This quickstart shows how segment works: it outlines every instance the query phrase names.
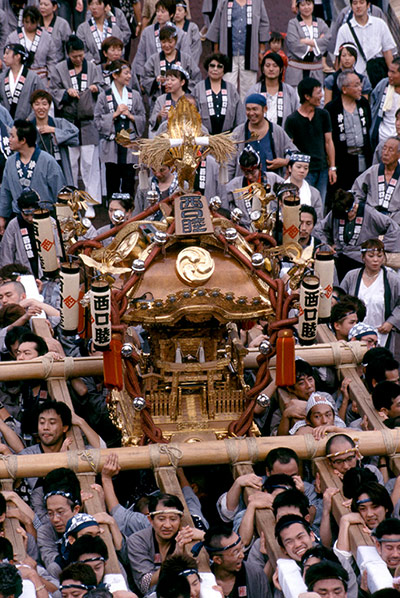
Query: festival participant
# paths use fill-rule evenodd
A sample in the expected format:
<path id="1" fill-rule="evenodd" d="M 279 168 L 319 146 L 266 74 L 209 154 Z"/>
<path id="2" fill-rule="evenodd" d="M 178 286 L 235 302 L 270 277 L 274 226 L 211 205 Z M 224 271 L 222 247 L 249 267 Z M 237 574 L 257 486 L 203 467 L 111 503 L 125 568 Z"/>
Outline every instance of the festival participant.
<path id="1" fill-rule="evenodd" d="M 348 594 L 347 590 L 349 578 L 347 571 L 342 566 L 332 562 L 325 561 L 313 565 L 308 569 L 305 575 L 305 582 L 309 592 L 314 592 L 322 598 L 329 596 L 335 596 L 338 598 L 347 598 Z"/>
<path id="2" fill-rule="evenodd" d="M 333 199 L 332 209 L 322 221 L 317 223 L 315 233 L 323 242 L 335 247 L 336 251 L 335 262 L 339 284 L 348 271 L 362 265 L 362 260 L 360 249 L 363 242 L 369 239 L 384 235 L 384 243 L 386 251 L 398 251 L 398 225 L 391 218 L 359 200 L 349 191 L 338 190 Z"/>
<path id="3" fill-rule="evenodd" d="M 284 62 L 280 54 L 270 51 L 265 54 L 260 66 L 261 72 L 261 76 L 258 82 L 250 88 L 249 93 L 260 93 L 266 96 L 268 111 L 268 119 L 272 122 L 277 124 L 283 127 L 287 117 L 297 109 L 299 104 L 297 95 L 295 89 L 290 85 L 283 82 L 284 66 Z"/>
<path id="4" fill-rule="evenodd" d="M 89 590 L 96 588 L 96 575 L 89 565 L 81 563 L 74 563 L 65 568 L 61 573 L 59 578 L 60 582 L 61 598 L 83 598 Z"/>
<path id="5" fill-rule="evenodd" d="M 356 200 L 360 202 L 366 201 L 367 205 L 371 206 L 383 214 L 387 215 L 396 223 L 400 224 L 400 184 L 398 184 L 400 173 L 400 141 L 395 137 L 389 137 L 383 144 L 382 151 L 381 162 L 372 166 L 359 175 L 354 182 L 352 189 L 355 195 Z"/>
<path id="6" fill-rule="evenodd" d="M 300 209 L 300 217 L 299 238 L 298 243 L 302 246 L 303 250 L 311 246 L 314 251 L 317 246 L 321 244 L 321 241 L 313 233 L 313 231 L 318 219 L 317 213 L 313 207 L 308 205 L 302 205 Z"/>
<path id="7" fill-rule="evenodd" d="M 190 54 L 193 58 L 195 65 L 199 63 L 202 52 L 202 45 L 198 25 L 188 18 L 188 5 L 185 0 L 178 0 L 176 4 L 176 9 L 173 21 L 178 28 L 185 32 L 189 39 Z"/>
<path id="8" fill-rule="evenodd" d="M 289 476 L 294 480 L 296 488 L 305 494 L 311 505 L 316 505 L 316 495 L 312 484 L 303 481 L 299 473 L 300 464 L 296 452 L 290 449 L 284 447 L 270 450 L 264 462 L 266 476 L 285 474 Z M 225 522 L 233 521 L 239 511 L 245 509 L 245 504 L 242 495 L 243 488 L 248 487 L 260 491 L 265 480 L 261 477 L 254 474 L 246 474 L 236 478 L 231 488 L 220 496 L 217 502 L 217 509 L 221 519 Z"/>
<path id="9" fill-rule="evenodd" d="M 160 494 L 150 496 L 149 505 L 151 527 L 137 532 L 129 536 L 127 543 L 129 562 L 134 580 L 141 592 L 146 595 L 159 580 L 160 566 L 167 556 L 174 554 L 181 554 L 185 545 L 194 540 L 202 540 L 205 533 L 188 526 L 182 527 L 181 523 L 183 515 L 183 505 L 178 497 L 168 494 Z"/>
<path id="10" fill-rule="evenodd" d="M 117 225 L 127 221 L 132 217 L 132 211 L 134 206 L 131 195 L 128 193 L 113 193 L 108 204 L 108 215 L 111 223 L 97 229 L 97 236 L 106 232 Z M 112 236 L 101 242 L 106 247 L 112 242 L 113 238 Z"/>
<path id="11" fill-rule="evenodd" d="M 9 113 L 13 120 L 28 118 L 31 110 L 30 103 L 30 99 L 31 95 L 35 90 L 44 88 L 44 83 L 35 72 L 30 69 L 26 63 L 29 54 L 21 44 L 17 43 L 15 44 L 7 44 L 4 50 L 4 55 L 3 60 L 6 68 L 0 78 L 0 100 L 2 105 Z"/>
<path id="12" fill-rule="evenodd" d="M 310 184 L 318 189 L 324 202 L 328 184 L 333 185 L 336 181 L 335 148 L 332 139 L 332 128 L 329 113 L 320 107 L 322 96 L 321 82 L 311 76 L 301 80 L 298 86 L 298 93 L 300 101 L 300 107 L 285 120 L 285 130 L 302 154 L 311 156 L 309 172 L 306 179 Z"/>
<path id="13" fill-rule="evenodd" d="M 39 208 L 39 195 L 34 191 L 27 189 L 22 192 L 17 201 L 19 210 L 19 214 L 9 222 L 2 239 L 0 254 L 0 267 L 13 263 L 18 263 L 28 267 L 28 272 L 34 275 L 36 279 L 42 277 L 42 271 L 34 235 L 33 224 L 33 212 Z M 56 223 L 54 222 L 53 230 L 56 240 L 57 236 Z M 60 245 L 56 242 L 58 249 Z"/>
<path id="14" fill-rule="evenodd" d="M 142 33 L 140 39 L 136 54 L 132 63 L 132 68 L 140 80 L 144 74 L 145 63 L 153 54 L 161 52 L 160 29 L 173 19 L 176 9 L 176 4 L 175 0 L 157 0 L 155 7 L 155 23 L 145 28 Z M 190 39 L 184 31 L 178 28 L 177 33 L 177 42 L 176 46 L 178 50 L 186 53 L 190 53 Z"/>
<path id="15" fill-rule="evenodd" d="M 102 55 L 102 61 L 101 65 L 103 77 L 103 89 L 111 87 L 112 82 L 112 76 L 109 70 L 109 65 L 116 60 L 119 60 L 123 58 L 124 45 L 121 40 L 113 36 L 108 36 L 102 43 L 101 49 Z M 131 87 L 135 89 L 131 80 Z M 132 76 L 133 79 L 133 73 Z"/>
<path id="16" fill-rule="evenodd" d="M 315 540 L 315 535 L 311 528 L 309 523 L 302 517 L 297 516 L 293 514 L 288 514 L 281 517 L 277 522 L 275 526 L 275 535 L 278 542 L 286 555 L 297 562 L 300 562 L 305 552 L 313 547 Z"/>
<path id="17" fill-rule="evenodd" d="M 235 174 L 240 174 L 239 168 L 238 157 L 246 145 L 251 145 L 256 152 L 260 155 L 261 161 L 261 169 L 262 175 L 275 170 L 277 175 L 281 175 L 289 160 L 285 155 L 288 150 L 297 150 L 297 148 L 283 129 L 279 125 L 269 122 L 267 118 L 267 102 L 265 96 L 256 92 L 246 97 L 245 103 L 246 113 L 246 119 L 245 123 L 238 126 L 234 129 L 233 134 L 234 139 L 240 141 L 237 145 L 237 157 L 231 159 L 228 164 L 228 178 L 231 179 Z M 249 139 L 253 135 L 257 137 L 255 140 Z"/>
<path id="18" fill-rule="evenodd" d="M 101 198 L 101 191 L 99 153 L 99 135 L 93 120 L 95 99 L 100 90 L 103 80 L 100 68 L 91 62 L 86 60 L 84 54 L 84 43 L 76 36 L 70 36 L 66 45 L 67 59 L 56 66 L 52 74 L 50 89 L 58 113 L 78 127 L 80 132 L 79 141 L 79 146 L 69 148 L 69 152 L 75 188 L 78 188 L 78 175 L 80 169 L 85 189 L 95 201 L 100 202 Z M 87 216 L 93 217 L 95 213 L 91 205 L 87 212 Z"/>
<path id="19" fill-rule="evenodd" d="M 166 93 L 158 97 L 152 110 L 149 121 L 149 135 L 153 136 L 161 132 L 159 129 L 163 122 L 168 119 L 168 113 L 171 107 L 176 105 L 179 99 L 184 96 L 188 89 L 189 75 L 183 68 L 174 63 L 173 68 L 166 70 L 165 83 L 165 87 Z"/>
<path id="20" fill-rule="evenodd" d="M 398 518 L 386 518 L 377 526 L 373 533 L 373 537 L 376 549 L 381 557 L 387 565 L 391 574 L 395 575 L 396 570 L 400 562 L 400 522 Z"/>
<path id="21" fill-rule="evenodd" d="M 153 54 L 148 58 L 144 66 L 144 73 L 141 82 L 143 88 L 150 100 L 150 109 L 151 111 L 158 97 L 166 92 L 165 86 L 166 82 L 166 72 L 172 69 L 176 66 L 180 67 L 188 73 L 188 89 L 192 92 L 194 87 L 202 78 L 200 70 L 192 55 L 176 49 L 177 39 L 177 28 L 173 25 L 167 25 L 161 28 L 159 38 L 160 36 L 161 51 Z"/>
<path id="22" fill-rule="evenodd" d="M 372 400 L 374 407 L 378 412 L 382 419 L 393 418 L 400 416 L 400 387 L 397 383 L 389 381 L 382 381 L 375 386 L 372 392 Z"/>
<path id="23" fill-rule="evenodd" d="M 358 312 L 358 307 L 356 299 L 353 297 L 346 295 L 345 298 L 335 305 L 331 310 L 330 323 L 332 329 L 335 335 L 337 340 L 348 340 L 348 335 L 352 327 L 356 325 L 360 319 Z M 364 316 L 366 310 L 364 306 Z"/>
<path id="24" fill-rule="evenodd" d="M 369 530 L 374 530 L 381 522 L 390 517 L 393 511 L 393 504 L 389 494 L 385 487 L 376 482 L 370 482 L 360 486 L 352 500 L 351 507 L 351 513 L 343 515 L 340 519 L 338 538 L 335 544 L 334 549 L 336 553 L 351 558 L 349 534 L 349 529 L 351 525 L 360 523 L 367 526 Z"/>
<path id="25" fill-rule="evenodd" d="M 56 52 L 55 57 L 58 63 L 66 58 L 65 49 L 65 45 L 69 37 L 72 33 L 69 23 L 65 19 L 57 15 L 58 2 L 55 0 L 39 0 L 39 10 L 43 20 L 43 29 L 50 34 Z"/>
<path id="26" fill-rule="evenodd" d="M 399 383 L 399 362 L 393 358 L 393 356 L 389 350 L 388 355 L 379 355 L 379 358 L 373 359 L 368 363 L 365 369 L 365 382 L 368 389 L 371 392 L 378 383 L 387 380 Z M 378 349 L 388 351 L 382 347 Z"/>
<path id="27" fill-rule="evenodd" d="M 287 155 L 289 155 L 288 171 L 289 177 L 285 179 L 285 182 L 292 183 L 298 187 L 301 205 L 302 206 L 306 205 L 314 208 L 317 214 L 317 218 L 323 218 L 323 207 L 321 195 L 317 188 L 314 187 L 309 184 L 306 179 L 309 172 L 309 168 L 311 157 L 291 150 Z"/>
<path id="28" fill-rule="evenodd" d="M 337 77 L 337 86 L 340 90 L 340 95 L 333 101 L 324 105 L 330 115 L 332 126 L 332 137 L 336 153 L 337 176 L 336 187 L 343 189 L 351 189 L 355 179 L 371 165 L 372 159 L 372 150 L 369 137 L 369 130 L 371 122 L 371 117 L 369 104 L 366 98 L 362 96 L 362 84 L 357 74 L 351 71 L 344 71 Z"/>
<path id="29" fill-rule="evenodd" d="M 348 339 L 350 341 L 356 341 L 354 340 L 365 342 L 369 350 L 370 349 L 378 346 L 378 334 L 375 328 L 363 322 L 359 322 L 349 330 Z"/>
<path id="30" fill-rule="evenodd" d="M 164 584 L 168 584 L 174 576 L 182 576 L 186 578 L 190 586 L 190 598 L 200 598 L 201 584 L 201 579 L 198 570 L 198 566 L 196 560 L 188 555 L 183 554 L 170 556 L 164 561 L 161 567 L 159 583 L 157 585 L 157 592 Z"/>
<path id="31" fill-rule="evenodd" d="M 26 188 L 30 188 L 39 194 L 42 204 L 51 205 L 56 202 L 59 190 L 66 184 L 61 168 L 53 157 L 36 146 L 37 130 L 32 122 L 16 119 L 10 133 L 10 148 L 15 152 L 7 161 L 4 171 L 0 194 L 0 232 L 4 233 L 6 221 L 11 215 L 20 213 L 17 201 L 22 192 Z"/>
<path id="32" fill-rule="evenodd" d="M 229 211 L 235 208 L 239 208 L 243 213 L 240 225 L 250 230 L 255 230 L 253 223 L 252 225 L 251 214 L 255 211 L 260 210 L 261 206 L 259 198 L 254 194 L 252 201 L 242 199 L 238 193 L 235 193 L 236 190 L 247 186 L 253 183 L 263 183 L 271 186 L 271 189 L 277 183 L 282 183 L 284 179 L 272 172 L 267 172 L 262 177 L 260 155 L 257 153 L 249 143 L 240 154 L 239 161 L 242 176 L 237 176 L 228 182 L 226 186 L 227 203 Z"/>
<path id="33" fill-rule="evenodd" d="M 344 71 L 350 71 L 357 74 L 362 84 L 362 94 L 367 100 L 372 91 L 372 87 L 367 75 L 362 75 L 355 71 L 354 66 L 356 62 L 358 54 L 357 46 L 351 42 L 346 42 L 339 48 L 338 63 L 338 67 L 334 74 L 330 74 L 326 77 L 324 83 L 324 96 L 325 104 L 337 99 L 340 95 L 340 90 L 337 85 L 337 77 Z"/>
<path id="34" fill-rule="evenodd" d="M 307 401 L 305 420 L 301 420 L 295 423 L 293 427 L 289 430 L 289 434 L 293 435 L 312 434 L 318 440 L 324 437 L 327 433 L 336 432 L 340 432 L 342 428 L 346 428 L 344 421 L 337 415 L 336 408 L 333 400 L 328 393 L 314 392 Z"/>
<path id="35" fill-rule="evenodd" d="M 130 49 L 130 42 L 132 37 L 132 33 L 130 25 L 126 16 L 124 3 L 121 8 L 115 6 L 110 0 L 106 4 L 106 14 L 107 18 L 113 25 L 115 24 L 120 30 L 122 34 L 121 40 L 126 48 L 126 52 L 129 53 Z"/>
<path id="36" fill-rule="evenodd" d="M 396 57 L 389 67 L 388 77 L 379 82 L 373 91 L 371 98 L 372 123 L 370 132 L 372 145 L 376 146 L 379 140 L 380 144 L 390 137 L 396 136 L 397 132 L 395 124 L 396 114 L 400 107 L 400 58 Z"/>
<path id="37" fill-rule="evenodd" d="M 297 16 L 289 21 L 287 29 L 286 44 L 289 61 L 285 76 L 285 81 L 290 85 L 295 87 L 305 78 L 311 76 L 322 83 L 323 81 L 323 68 L 322 57 L 327 50 L 330 39 L 329 28 L 323 20 L 314 16 L 314 0 L 296 0 L 298 12 Z"/>
<path id="38" fill-rule="evenodd" d="M 55 158 L 62 170 L 66 181 L 68 185 L 73 185 L 73 180 L 68 150 L 69 147 L 74 147 L 79 145 L 79 129 L 72 123 L 63 118 L 52 118 L 49 113 L 53 99 L 50 93 L 44 90 L 36 90 L 31 94 L 30 102 L 34 115 L 32 121 L 37 129 L 37 145 L 41 150 L 45 151 Z"/>
<path id="39" fill-rule="evenodd" d="M 390 65 L 393 59 L 393 52 L 397 47 L 388 27 L 384 20 L 373 16 L 368 13 L 370 2 L 367 0 L 351 0 L 350 3 L 353 13 L 340 28 L 337 35 L 334 53 L 338 57 L 340 47 L 346 42 L 355 42 L 359 51 L 355 68 L 360 73 L 364 75 L 367 71 L 373 88 L 378 83 L 383 73 Z M 375 64 L 367 68 L 367 62 L 373 59 L 381 58 L 380 61 L 375 60 Z"/>
<path id="40" fill-rule="evenodd" d="M 35 570 L 29 567 L 30 571 L 28 571 L 28 567 L 18 567 L 14 564 L 9 563 L 7 558 L 4 558 L 0 565 L 0 594 L 5 597 L 20 598 L 23 594 L 24 591 L 29 592 L 33 592 L 37 598 L 49 598 L 49 593 L 42 579 Z M 25 578 L 33 583 L 33 587 L 27 586 L 23 583 Z"/>
<path id="41" fill-rule="evenodd" d="M 101 64 L 103 58 L 101 50 L 102 43 L 107 37 L 112 36 L 117 38 L 123 40 L 123 34 L 115 21 L 108 16 L 107 0 L 88 0 L 88 7 L 92 15 L 90 19 L 80 24 L 76 32 L 77 37 L 81 39 L 84 45 L 84 49 L 85 57 L 88 62 L 93 62 L 97 65 Z"/>
<path id="42" fill-rule="evenodd" d="M 66 438 L 66 434 L 72 425 L 77 425 L 85 436 L 89 444 L 94 448 L 99 448 L 103 442 L 93 429 L 87 424 L 85 420 L 72 413 L 68 406 L 58 401 L 46 400 L 42 399 L 35 412 L 36 419 L 34 423 L 37 424 L 38 443 L 24 449 L 20 454 L 36 454 L 47 453 L 52 454 L 60 451 Z M 43 492 L 40 486 L 37 485 L 38 481 L 38 477 L 26 478 L 26 480 L 31 491 L 30 497 L 32 505 L 36 513 L 42 519 L 45 513 L 43 502 Z M 70 446 L 70 441 L 67 441 L 66 446 Z"/>
<path id="43" fill-rule="evenodd" d="M 135 158 L 131 150 L 115 142 L 116 135 L 124 130 L 133 130 L 131 140 L 141 137 L 144 131 L 146 118 L 143 103 L 139 93 L 128 87 L 131 77 L 131 70 L 129 64 L 124 59 L 112 62 L 109 67 L 112 77 L 112 86 L 100 94 L 95 108 L 94 121 L 101 137 L 101 161 L 105 164 L 106 174 L 107 195 L 110 196 L 114 193 L 125 193 L 134 191 L 135 179 L 133 165 Z"/>
<path id="44" fill-rule="evenodd" d="M 170 166 L 162 165 L 157 171 L 153 171 L 153 174 L 150 180 L 150 190 L 154 192 L 158 195 L 157 201 L 160 201 L 174 194 L 178 187 L 177 172 L 172 172 Z M 148 190 L 141 189 L 139 188 L 136 193 L 132 215 L 135 216 L 149 207 L 148 198 Z M 155 213 L 146 218 L 149 220 L 161 220 L 164 218 L 164 214 L 161 209 Z"/>
<path id="45" fill-rule="evenodd" d="M 93 536 L 88 534 L 84 534 L 77 538 L 70 548 L 69 555 L 70 561 L 71 563 L 80 562 L 89 565 L 93 570 L 96 576 L 97 585 L 101 584 L 105 574 L 106 561 L 108 560 L 108 550 L 104 541 L 98 536 Z"/>
<path id="46" fill-rule="evenodd" d="M 236 1 L 232 3 L 226 0 L 217 6 L 213 19 L 205 37 L 214 44 L 213 52 L 221 52 L 229 57 L 230 63 L 229 71 L 225 76 L 225 80 L 233 84 L 239 91 L 242 102 L 249 93 L 250 87 L 255 84 L 260 61 L 264 55 L 266 43 L 269 37 L 269 21 L 264 2 L 257 0 L 248 5 L 244 0 Z"/>
<path id="47" fill-rule="evenodd" d="M 393 272 L 385 267 L 386 257 L 384 244 L 381 240 L 374 238 L 362 243 L 361 248 L 363 267 L 348 272 L 341 282 L 341 286 L 346 292 L 363 300 L 367 309 L 365 322 L 376 329 L 380 346 L 384 346 L 394 352 L 396 341 L 397 330 L 400 326 L 400 278 Z"/>
<path id="48" fill-rule="evenodd" d="M 268 579 L 262 567 L 244 561 L 244 548 L 240 535 L 232 531 L 229 525 L 224 524 L 210 528 L 206 533 L 204 539 L 204 546 L 212 562 L 211 569 L 215 576 L 217 582 L 226 596 L 233 595 L 245 595 L 251 598 L 261 598 L 267 596 L 269 591 L 268 584 Z"/>
<path id="49" fill-rule="evenodd" d="M 245 111 L 236 88 L 230 83 L 223 79 L 229 63 L 228 57 L 220 53 L 215 53 L 208 56 L 203 63 L 204 68 L 207 72 L 207 77 L 202 81 L 196 84 L 193 92 L 200 115 L 202 119 L 202 123 L 211 134 L 216 134 L 227 131 L 230 131 L 245 121 Z"/>
<path id="50" fill-rule="evenodd" d="M 22 27 L 18 26 L 16 30 L 9 34 L 6 44 L 21 44 L 27 53 L 26 65 L 39 75 L 40 78 L 48 81 L 50 78 L 50 68 L 56 64 L 56 49 L 51 35 L 40 26 L 42 19 L 39 9 L 35 6 L 28 6 L 24 9 Z"/>

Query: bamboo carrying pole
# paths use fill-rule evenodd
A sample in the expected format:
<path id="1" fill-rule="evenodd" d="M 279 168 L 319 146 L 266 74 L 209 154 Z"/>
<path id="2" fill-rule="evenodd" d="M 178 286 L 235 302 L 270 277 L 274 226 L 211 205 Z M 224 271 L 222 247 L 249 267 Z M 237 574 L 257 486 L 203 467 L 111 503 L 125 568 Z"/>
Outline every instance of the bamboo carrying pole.
<path id="1" fill-rule="evenodd" d="M 17 362 L 0 362 L 0 381 L 36 379 L 61 378 L 101 375 L 103 374 L 103 359 L 101 355 L 100 357 L 66 358 L 60 361 L 54 361 L 43 357 L 38 360 L 29 360 Z"/>
<path id="2" fill-rule="evenodd" d="M 296 345 L 295 349 L 296 357 L 303 359 L 313 366 L 335 366 L 360 363 L 363 356 L 367 349 L 366 343 L 355 341 L 350 342 L 338 341 L 333 337 L 335 342 L 320 341 L 324 343 L 322 344 L 307 346 L 302 346 Z M 244 368 L 258 368 L 256 359 L 259 354 L 258 348 L 250 348 L 248 353 L 244 359 Z M 270 367 L 274 369 L 276 362 L 276 356 L 270 360 Z"/>
<path id="3" fill-rule="evenodd" d="M 0 461 L 0 478 L 42 477 L 55 468 L 66 467 L 78 473 L 100 471 L 108 454 L 117 453 L 120 465 L 122 470 L 131 470 L 151 468 L 156 458 L 159 467 L 165 467 L 177 462 L 179 466 L 211 465 L 247 461 L 262 461 L 273 448 L 286 447 L 294 449 L 300 459 L 312 459 L 325 455 L 325 440 L 315 441 L 312 435 L 263 437 L 256 438 L 231 439 L 227 442 L 219 440 L 214 441 L 163 445 L 158 444 L 141 447 L 133 447 L 106 449 L 92 449 L 85 451 L 70 451 L 52 454 L 50 461 L 47 454 L 17 456 L 9 455 Z M 357 443 L 362 454 L 366 456 L 375 455 L 390 455 L 400 452 L 400 430 L 383 429 L 379 431 L 360 432 L 347 429 L 343 432 L 353 438 Z"/>

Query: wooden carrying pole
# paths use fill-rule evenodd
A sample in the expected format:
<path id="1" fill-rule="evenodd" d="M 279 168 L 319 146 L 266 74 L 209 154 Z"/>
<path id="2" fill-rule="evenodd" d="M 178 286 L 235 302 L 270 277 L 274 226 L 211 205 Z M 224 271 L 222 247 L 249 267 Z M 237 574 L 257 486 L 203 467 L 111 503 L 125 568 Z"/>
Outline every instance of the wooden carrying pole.
<path id="1" fill-rule="evenodd" d="M 73 425 L 68 434 L 73 440 L 74 453 L 84 455 L 88 462 L 89 468 L 85 470 L 85 473 L 80 472 L 79 479 L 81 490 L 87 492 L 92 497 L 85 501 L 85 508 L 86 512 L 92 515 L 106 510 L 104 503 L 97 492 L 92 489 L 91 485 L 95 483 L 95 466 L 90 455 L 90 451 L 86 451 L 81 431 L 78 426 Z M 76 360 L 69 361 L 70 357 L 64 360 L 64 370 L 60 377 L 56 377 L 53 369 L 46 377 L 48 390 L 52 398 L 58 401 L 61 401 L 68 405 L 72 412 L 74 411 L 67 384 L 64 377 L 65 373 L 65 366 L 72 370 Z M 120 567 L 111 536 L 108 525 L 101 525 L 103 532 L 102 538 L 107 545 L 109 557 L 106 564 L 106 573 L 120 573 Z M 49 328 L 43 319 L 33 318 L 33 325 L 35 333 L 44 338 L 48 338 L 50 334 Z M 63 453 L 52 454 L 50 460 L 48 454 L 43 455 L 49 462 L 50 466 L 45 473 L 40 474 L 41 477 L 59 466 L 55 463 L 57 455 L 62 454 Z M 88 371 L 88 364 L 85 364 L 81 375 Z M 70 373 L 73 377 L 78 377 L 77 370 Z M 70 463 L 70 468 L 78 472 Z M 28 475 L 20 477 L 33 477 Z M 34 362 L 24 362 L 31 364 Z M 100 361 L 102 366 L 102 358 Z"/>
<path id="2" fill-rule="evenodd" d="M 34 379 L 63 378 L 103 375 L 103 359 L 101 355 L 100 357 L 88 357 L 76 358 L 68 357 L 60 361 L 56 361 L 43 357 L 38 360 L 29 360 L 17 362 L 0 362 L 0 380 L 4 381 Z"/>
<path id="3" fill-rule="evenodd" d="M 346 342 L 337 340 L 331 332 L 333 339 L 327 340 L 321 340 L 319 345 L 304 346 L 296 345 L 295 349 L 296 357 L 303 359 L 313 366 L 335 366 L 360 363 L 363 356 L 367 349 L 367 344 L 359 341 Z M 259 354 L 258 348 L 250 348 L 244 360 L 244 368 L 258 368 L 256 359 Z M 276 357 L 273 357 L 270 362 L 270 367 L 274 368 L 276 363 Z"/>
<path id="4" fill-rule="evenodd" d="M 47 454 L 29 455 L 9 455 L 0 461 L 0 479 L 12 477 L 10 472 L 16 477 L 42 477 L 55 468 L 66 467 L 78 473 L 100 471 L 108 455 L 115 452 L 118 456 L 120 465 L 123 470 L 147 469 L 152 467 L 154 456 L 158 457 L 160 468 L 171 465 L 170 455 L 173 451 L 173 458 L 177 459 L 179 466 L 188 466 L 232 463 L 231 447 L 234 446 L 235 461 L 262 461 L 273 448 L 286 447 L 294 449 L 299 458 L 311 460 L 325 455 L 325 439 L 317 442 L 312 435 L 295 436 L 263 437 L 255 438 L 229 439 L 228 443 L 220 440 L 194 443 L 172 443 L 168 445 L 151 445 L 140 447 L 132 447 L 104 449 L 77 450 L 51 454 L 51 463 Z M 386 429 L 364 432 L 347 429 L 342 431 L 356 441 L 362 454 L 366 456 L 377 455 L 389 455 L 400 452 L 400 431 Z"/>

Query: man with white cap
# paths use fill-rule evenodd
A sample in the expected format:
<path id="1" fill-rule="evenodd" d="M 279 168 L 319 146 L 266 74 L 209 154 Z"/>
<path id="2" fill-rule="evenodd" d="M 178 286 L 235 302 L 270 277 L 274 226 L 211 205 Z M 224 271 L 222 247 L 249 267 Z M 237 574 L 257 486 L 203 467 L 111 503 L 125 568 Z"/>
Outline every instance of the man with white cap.
<path id="1" fill-rule="evenodd" d="M 368 349 L 378 346 L 378 338 L 377 331 L 371 326 L 363 322 L 359 322 L 350 329 L 348 336 L 348 340 L 352 341 L 356 340 L 364 342 L 367 344 Z"/>
<path id="2" fill-rule="evenodd" d="M 316 392 L 311 394 L 306 406 L 306 415 L 305 420 L 298 421 L 289 431 L 290 435 L 299 434 L 313 434 L 316 440 L 322 439 L 327 434 L 333 432 L 341 432 L 346 426 L 342 419 L 336 413 L 336 408 L 333 399 L 328 393 L 322 392 Z"/>

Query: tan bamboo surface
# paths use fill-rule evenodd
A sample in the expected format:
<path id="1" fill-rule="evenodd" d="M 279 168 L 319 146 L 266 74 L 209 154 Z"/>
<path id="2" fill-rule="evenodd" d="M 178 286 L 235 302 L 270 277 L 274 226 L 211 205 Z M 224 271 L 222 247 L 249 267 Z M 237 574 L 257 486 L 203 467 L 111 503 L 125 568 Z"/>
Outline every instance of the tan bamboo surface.
<path id="1" fill-rule="evenodd" d="M 86 512 L 92 515 L 106 510 L 104 503 L 97 492 L 90 487 L 95 483 L 95 477 L 94 466 L 90 456 L 90 451 L 86 451 L 81 431 L 78 426 L 73 425 L 67 435 L 73 439 L 72 448 L 86 459 L 89 466 L 85 473 L 79 472 L 78 478 L 80 482 L 81 490 L 92 495 L 92 497 L 85 501 L 84 505 Z M 53 399 L 66 403 L 70 408 L 73 413 L 74 411 L 67 384 L 64 376 L 60 377 L 48 376 L 47 381 L 48 391 Z M 106 566 L 106 571 L 110 573 L 120 573 L 120 567 L 111 536 L 108 525 L 100 525 L 103 531 L 102 538 L 107 545 L 109 556 Z M 43 338 L 50 337 L 50 332 L 45 320 L 37 318 L 32 319 L 34 332 Z M 50 460 L 48 454 L 43 455 L 49 462 L 49 468 L 46 473 L 58 467 L 56 463 L 56 457 L 60 454 L 69 454 L 65 453 L 52 454 Z M 84 368 L 81 375 L 88 371 Z M 90 363 L 84 365 L 90 369 Z M 20 477 L 29 477 L 29 475 L 19 476 Z M 79 377 L 77 376 L 74 371 L 74 377 Z"/>
<path id="2" fill-rule="evenodd" d="M 316 457 L 324 456 L 326 440 L 316 441 L 312 435 L 295 436 L 234 438 L 204 442 L 159 444 L 109 449 L 92 449 L 88 451 L 70 450 L 66 452 L 52 454 L 50 463 L 47 454 L 12 456 L 0 461 L 0 479 L 9 478 L 11 469 L 16 477 L 41 477 L 57 467 L 67 467 L 78 473 L 100 471 L 108 455 L 114 453 L 118 454 L 121 470 L 131 470 L 152 468 L 154 456 L 157 455 L 160 467 L 170 466 L 176 457 L 179 466 L 211 465 L 245 461 L 257 462 L 265 459 L 270 450 L 280 447 L 287 447 L 295 450 L 299 458 L 312 460 Z M 400 451 L 400 430 L 385 430 L 361 432 L 347 428 L 346 433 L 356 441 L 362 454 L 366 456 L 377 455 L 389 455 Z M 235 456 L 232 461 L 232 446 Z M 175 454 L 171 461 L 171 450 Z"/>
<path id="3" fill-rule="evenodd" d="M 99 357 L 66 358 L 61 361 L 53 361 L 41 358 L 41 360 L 29 360 L 18 362 L 12 362 L 12 368 L 10 362 L 0 362 L 0 380 L 4 381 L 34 379 L 61 378 L 101 375 L 103 372 L 103 357 Z M 35 323 L 35 328 L 39 325 Z"/>
<path id="4" fill-rule="evenodd" d="M 350 343 L 342 341 L 338 342 L 332 333 L 333 340 L 327 340 L 327 333 L 324 329 L 323 334 L 324 340 L 318 340 L 319 345 L 304 346 L 296 345 L 295 349 L 296 357 L 302 358 L 313 366 L 330 366 L 356 363 L 357 359 L 361 359 L 367 349 L 366 343 L 355 341 Z M 258 348 L 250 348 L 244 360 L 245 368 L 257 368 L 257 363 L 256 359 L 259 354 Z M 276 359 L 274 356 L 270 361 L 270 367 L 275 369 Z"/>

